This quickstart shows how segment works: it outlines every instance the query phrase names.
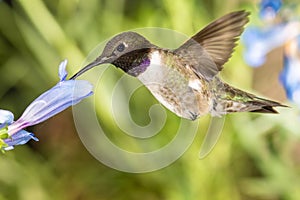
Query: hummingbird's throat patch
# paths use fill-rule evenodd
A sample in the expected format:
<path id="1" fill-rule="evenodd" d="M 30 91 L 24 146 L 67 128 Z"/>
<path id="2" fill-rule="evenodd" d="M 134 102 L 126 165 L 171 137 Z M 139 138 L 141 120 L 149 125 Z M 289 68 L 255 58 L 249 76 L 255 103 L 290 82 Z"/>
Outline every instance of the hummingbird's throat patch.
<path id="1" fill-rule="evenodd" d="M 146 71 L 147 67 L 150 66 L 150 62 L 151 63 L 149 58 L 148 57 L 144 57 L 146 58 L 143 58 L 138 66 L 134 67 L 127 71 L 127 73 L 131 75 L 136 77 L 137 76 L 142 73 Z"/>

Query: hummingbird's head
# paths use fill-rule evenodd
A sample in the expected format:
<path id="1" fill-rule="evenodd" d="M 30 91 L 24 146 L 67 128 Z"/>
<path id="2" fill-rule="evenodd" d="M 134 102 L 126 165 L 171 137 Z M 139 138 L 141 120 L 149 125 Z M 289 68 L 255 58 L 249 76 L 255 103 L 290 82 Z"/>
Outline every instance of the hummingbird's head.
<path id="1" fill-rule="evenodd" d="M 134 32 L 124 32 L 117 35 L 110 40 L 109 40 L 104 49 L 101 55 L 97 57 L 94 61 L 90 63 L 82 69 L 72 77 L 69 79 L 74 79 L 86 71 L 96 66 L 103 64 L 110 63 L 121 69 L 127 73 L 133 66 L 132 65 L 137 59 L 141 57 L 145 54 L 150 51 L 150 49 L 153 45 L 145 38 L 139 34 Z"/>

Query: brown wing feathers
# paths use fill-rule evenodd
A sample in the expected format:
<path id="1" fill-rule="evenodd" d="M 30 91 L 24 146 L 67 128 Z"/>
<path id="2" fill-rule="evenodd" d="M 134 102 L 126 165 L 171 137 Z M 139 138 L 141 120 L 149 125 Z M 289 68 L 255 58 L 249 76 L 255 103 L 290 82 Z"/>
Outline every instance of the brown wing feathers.
<path id="1" fill-rule="evenodd" d="M 239 36 L 244 31 L 244 26 L 249 20 L 248 18 L 249 12 L 241 11 L 230 13 L 218 19 L 207 26 L 198 33 L 191 38 L 196 41 L 202 45 L 202 46 L 211 57 L 218 67 L 220 71 L 225 63 L 226 63 L 231 56 Z"/>
<path id="2" fill-rule="evenodd" d="M 244 25 L 249 21 L 248 18 L 249 12 L 241 11 L 236 11 L 228 14 L 222 17 L 211 23 L 192 37 L 177 49 L 173 52 L 184 57 L 190 63 L 192 68 L 197 75 L 210 80 L 220 71 L 231 56 L 233 52 L 240 35 L 244 29 Z"/>

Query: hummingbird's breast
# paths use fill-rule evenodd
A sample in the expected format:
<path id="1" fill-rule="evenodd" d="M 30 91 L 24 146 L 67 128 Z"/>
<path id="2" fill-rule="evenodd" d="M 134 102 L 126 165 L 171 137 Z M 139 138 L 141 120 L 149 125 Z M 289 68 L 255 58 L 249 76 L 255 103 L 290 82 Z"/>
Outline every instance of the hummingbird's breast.
<path id="1" fill-rule="evenodd" d="M 154 49 L 149 54 L 150 64 L 145 71 L 137 76 L 137 77 L 164 106 L 181 117 L 194 120 L 199 116 L 208 113 L 210 108 L 209 97 L 210 96 L 207 89 L 209 87 L 205 81 L 195 75 L 193 71 L 183 62 L 179 56 L 170 51 L 161 49 Z"/>

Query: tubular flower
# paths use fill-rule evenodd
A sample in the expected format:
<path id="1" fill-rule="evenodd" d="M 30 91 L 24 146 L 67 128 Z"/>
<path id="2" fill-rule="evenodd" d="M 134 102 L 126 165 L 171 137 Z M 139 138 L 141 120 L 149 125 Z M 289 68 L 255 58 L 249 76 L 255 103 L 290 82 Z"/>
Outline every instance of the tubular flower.
<path id="1" fill-rule="evenodd" d="M 21 145 L 26 143 L 32 139 L 38 141 L 34 134 L 23 130 L 24 128 L 38 124 L 48 119 L 69 107 L 78 103 L 83 99 L 93 94 L 92 89 L 92 85 L 88 81 L 82 80 L 66 80 L 67 74 L 66 68 L 67 62 L 66 60 L 60 64 L 59 69 L 59 73 L 60 81 L 53 87 L 47 91 L 42 94 L 37 98 L 26 108 L 24 112 L 18 120 L 13 121 L 14 117 L 10 111 L 0 110 L 0 150 L 8 150 L 13 149 L 13 147 L 17 145 Z"/>

